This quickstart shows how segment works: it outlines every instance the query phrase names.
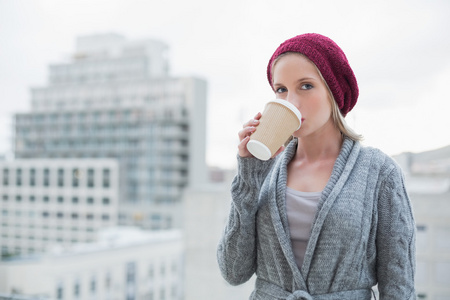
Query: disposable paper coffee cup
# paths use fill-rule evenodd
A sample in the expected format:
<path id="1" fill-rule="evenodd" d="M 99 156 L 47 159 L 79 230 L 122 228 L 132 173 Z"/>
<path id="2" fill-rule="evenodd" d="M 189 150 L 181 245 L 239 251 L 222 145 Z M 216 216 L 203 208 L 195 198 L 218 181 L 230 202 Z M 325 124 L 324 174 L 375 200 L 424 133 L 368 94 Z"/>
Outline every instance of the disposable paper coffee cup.
<path id="1" fill-rule="evenodd" d="M 275 99 L 267 103 L 260 119 L 260 122 L 255 131 L 250 137 L 250 140 L 247 144 L 247 148 L 250 153 L 257 158 L 264 161 L 270 159 L 295 131 L 299 129 L 301 125 L 301 114 L 297 108 L 289 102 L 285 100 Z"/>

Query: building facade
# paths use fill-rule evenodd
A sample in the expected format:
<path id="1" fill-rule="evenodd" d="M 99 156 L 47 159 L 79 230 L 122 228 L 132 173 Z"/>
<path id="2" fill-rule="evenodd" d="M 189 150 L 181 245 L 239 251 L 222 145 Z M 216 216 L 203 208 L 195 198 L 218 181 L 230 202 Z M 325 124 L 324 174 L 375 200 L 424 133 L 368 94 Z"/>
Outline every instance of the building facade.
<path id="1" fill-rule="evenodd" d="M 120 203 L 119 224 L 136 225 L 154 229 L 181 227 L 180 201 L 183 187 L 203 184 L 206 180 L 205 144 L 206 130 L 206 81 L 196 78 L 171 78 L 168 71 L 167 45 L 156 40 L 136 41 L 127 41 L 124 37 L 113 34 L 79 37 L 73 59 L 66 63 L 54 64 L 49 67 L 49 82 L 47 86 L 31 89 L 31 112 L 15 115 L 15 158 L 114 158 L 118 160 L 120 171 Z"/>
<path id="2" fill-rule="evenodd" d="M 100 229 L 117 225 L 119 198 L 119 169 L 117 159 L 28 159 L 5 162 L 0 160 L 0 208 L 1 212 L 0 223 L 0 245 L 3 258 L 13 255 L 24 255 L 45 251 L 49 245 L 57 244 L 67 247 L 77 243 L 91 242 L 96 240 L 97 233 Z"/>
<path id="3" fill-rule="evenodd" d="M 419 153 L 404 153 L 395 157 L 405 171 L 406 185 L 412 204 L 417 228 L 416 257 L 416 290 L 418 299 L 433 300 L 450 300 L 450 179 L 450 146 L 440 149 Z"/>
<path id="4" fill-rule="evenodd" d="M 175 230 L 145 231 L 135 228 L 112 228 L 101 231 L 98 242 L 87 244 L 79 244 L 65 250 L 55 248 L 45 255 L 17 258 L 7 261 L 0 262 L 0 297 L 7 299 L 14 299 L 13 294 L 24 295 L 22 299 L 63 300 L 183 300 L 183 247 L 180 232 Z"/>
<path id="5" fill-rule="evenodd" d="M 232 286 L 225 281 L 222 276 L 219 269 L 216 255 L 217 251 L 217 247 L 227 221 L 231 203 L 230 187 L 232 177 L 224 172 L 223 176 L 227 179 L 222 182 L 198 188 L 191 188 L 185 189 L 184 193 L 183 210 L 185 223 L 183 227 L 183 235 L 185 247 L 185 296 L 184 300 L 202 300 L 213 299 L 218 300 L 241 299 L 248 299 L 254 288 L 255 282 L 255 275 L 246 283 L 239 286 Z"/>

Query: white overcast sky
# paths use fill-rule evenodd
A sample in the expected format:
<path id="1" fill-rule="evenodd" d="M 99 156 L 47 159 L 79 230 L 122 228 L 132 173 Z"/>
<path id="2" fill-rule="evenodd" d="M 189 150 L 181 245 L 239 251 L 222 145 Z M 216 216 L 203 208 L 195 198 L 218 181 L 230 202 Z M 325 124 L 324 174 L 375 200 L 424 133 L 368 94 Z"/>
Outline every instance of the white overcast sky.
<path id="1" fill-rule="evenodd" d="M 393 0 L 371 1 L 351 0 L 308 0 L 229 0 L 225 1 L 193 0 L 141 1 L 133 0 L 0 0 L 0 153 L 7 153 L 11 148 L 13 113 L 29 110 L 29 88 L 47 84 L 48 64 L 66 61 L 74 51 L 76 36 L 115 32 L 132 39 L 152 38 L 165 41 L 170 47 L 171 75 L 176 76 L 193 75 L 206 79 L 208 83 L 207 162 L 212 165 L 230 168 L 235 166 L 237 132 L 242 124 L 263 108 L 265 102 L 273 98 L 265 73 L 267 61 L 277 46 L 286 39 L 301 33 L 316 32 L 329 36 L 343 48 L 358 79 L 360 90 L 360 97 L 354 109 L 347 117 L 349 124 L 365 136 L 364 144 L 377 147 L 391 155 L 406 151 L 417 152 L 450 145 L 450 94 L 447 89 L 450 85 L 450 0 Z"/>

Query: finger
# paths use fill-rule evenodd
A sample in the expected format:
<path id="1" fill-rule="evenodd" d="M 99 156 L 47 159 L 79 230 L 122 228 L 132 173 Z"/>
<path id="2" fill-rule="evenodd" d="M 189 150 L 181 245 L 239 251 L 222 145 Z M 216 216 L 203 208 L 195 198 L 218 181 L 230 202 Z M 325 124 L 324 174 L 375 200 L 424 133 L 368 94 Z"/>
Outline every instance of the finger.
<path id="1" fill-rule="evenodd" d="M 250 152 L 248 151 L 247 146 L 248 142 L 250 138 L 251 137 L 247 136 L 238 144 L 238 153 L 240 157 L 248 157 L 252 156 Z"/>
<path id="2" fill-rule="evenodd" d="M 259 123 L 259 119 L 261 118 L 261 114 L 262 113 L 258 112 L 253 119 L 251 119 L 247 122 L 243 124 L 243 127 L 254 126 L 258 125 Z"/>
<path id="3" fill-rule="evenodd" d="M 239 131 L 238 136 L 239 136 L 239 140 L 241 141 L 246 137 L 250 136 L 256 129 L 256 127 L 252 126 L 248 126 L 250 127 L 246 127 Z"/>
<path id="4" fill-rule="evenodd" d="M 255 126 L 259 125 L 259 120 L 255 119 L 252 119 L 247 122 L 243 124 L 243 128 L 251 126 Z"/>

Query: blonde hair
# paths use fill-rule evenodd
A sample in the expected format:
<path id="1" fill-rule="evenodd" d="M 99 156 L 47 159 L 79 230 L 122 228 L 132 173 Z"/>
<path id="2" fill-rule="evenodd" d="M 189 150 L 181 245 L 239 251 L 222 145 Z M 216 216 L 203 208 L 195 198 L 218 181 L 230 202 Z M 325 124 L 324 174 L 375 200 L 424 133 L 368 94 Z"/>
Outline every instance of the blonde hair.
<path id="1" fill-rule="evenodd" d="M 331 115 L 333 122 L 336 127 L 341 133 L 343 135 L 354 141 L 363 141 L 363 136 L 355 132 L 347 123 L 339 108 L 329 87 L 327 83 L 323 77 L 320 71 L 314 63 L 308 57 L 301 53 L 297 52 L 285 52 L 280 55 L 274 59 L 272 66 L 272 71 L 275 65 L 280 58 L 288 54 L 295 54 L 301 56 L 305 58 L 313 64 L 319 75 L 321 79 L 325 85 L 328 91 L 329 100 L 331 105 Z"/>

